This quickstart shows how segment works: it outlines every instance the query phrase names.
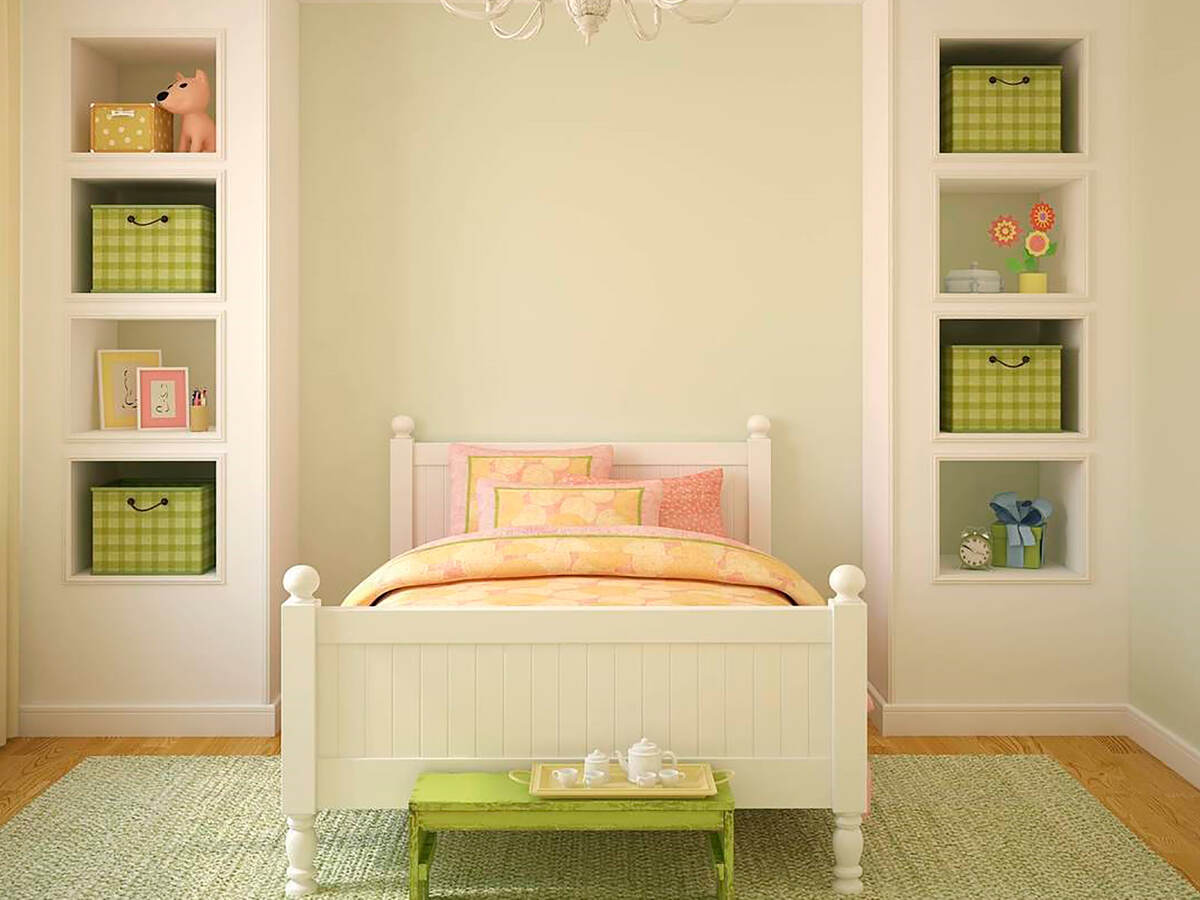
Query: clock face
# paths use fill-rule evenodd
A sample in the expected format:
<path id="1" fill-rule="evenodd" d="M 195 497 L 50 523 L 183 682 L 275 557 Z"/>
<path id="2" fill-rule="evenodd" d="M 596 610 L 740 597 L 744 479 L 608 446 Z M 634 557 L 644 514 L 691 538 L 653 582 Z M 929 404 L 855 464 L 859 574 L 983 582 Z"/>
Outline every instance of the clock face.
<path id="1" fill-rule="evenodd" d="M 971 534 L 962 539 L 960 546 L 959 555 L 964 567 L 969 568 L 984 568 L 990 565 L 991 559 L 991 547 L 990 542 L 983 535 Z"/>

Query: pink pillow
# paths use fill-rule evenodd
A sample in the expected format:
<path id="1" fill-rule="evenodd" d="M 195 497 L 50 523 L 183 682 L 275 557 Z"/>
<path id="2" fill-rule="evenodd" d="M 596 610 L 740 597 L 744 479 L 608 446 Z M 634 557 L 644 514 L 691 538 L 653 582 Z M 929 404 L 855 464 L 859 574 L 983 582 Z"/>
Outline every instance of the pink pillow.
<path id="1" fill-rule="evenodd" d="M 481 478 L 477 483 L 477 502 L 479 530 L 514 527 L 582 527 L 655 526 L 659 524 L 659 511 L 663 489 L 661 481 L 612 481 L 580 478 L 553 484 L 520 484 Z"/>
<path id="2" fill-rule="evenodd" d="M 721 496 L 723 481 L 723 469 L 715 468 L 688 475 L 660 479 L 663 487 L 658 522 L 659 527 L 705 533 L 724 538 L 727 534 L 724 528 L 721 507 Z M 594 480 L 574 475 L 567 477 L 567 482 L 582 483 Z"/>
<path id="3" fill-rule="evenodd" d="M 613 453 L 612 445 L 599 445 L 583 447 L 501 448 L 456 443 L 450 445 L 448 463 L 451 487 L 450 534 L 459 534 L 479 530 L 476 502 L 476 485 L 481 478 L 510 483 L 551 484 L 563 482 L 570 476 L 607 478 L 611 472 Z"/>

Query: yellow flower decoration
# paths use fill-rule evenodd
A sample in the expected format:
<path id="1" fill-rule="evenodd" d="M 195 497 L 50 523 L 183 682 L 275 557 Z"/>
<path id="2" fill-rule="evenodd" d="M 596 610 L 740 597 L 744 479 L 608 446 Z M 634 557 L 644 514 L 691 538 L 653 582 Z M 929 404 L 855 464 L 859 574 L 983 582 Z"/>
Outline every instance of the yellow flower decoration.
<path id="1" fill-rule="evenodd" d="M 1045 256 L 1049 249 L 1051 244 L 1049 237 L 1045 232 L 1039 231 L 1033 231 L 1026 237 L 1025 244 L 1026 251 L 1033 257 L 1040 257 Z"/>

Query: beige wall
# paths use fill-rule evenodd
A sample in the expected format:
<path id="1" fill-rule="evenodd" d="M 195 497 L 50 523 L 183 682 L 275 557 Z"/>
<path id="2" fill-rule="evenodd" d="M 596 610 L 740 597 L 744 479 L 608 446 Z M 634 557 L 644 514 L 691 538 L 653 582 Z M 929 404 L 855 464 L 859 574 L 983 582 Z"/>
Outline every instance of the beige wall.
<path id="1" fill-rule="evenodd" d="M 716 29 L 669 22 L 659 43 L 639 45 L 618 12 L 586 49 L 557 7 L 535 40 L 515 45 L 429 5 L 336 5 L 302 7 L 302 557 L 322 571 L 324 598 L 334 601 L 387 556 L 387 421 L 397 412 L 412 414 L 424 439 L 739 439 L 748 414 L 763 411 L 774 419 L 776 551 L 821 585 L 830 566 L 860 556 L 860 13 L 855 6 L 750 6 Z"/>
<path id="2" fill-rule="evenodd" d="M 1195 746 L 1200 746 L 1200 591 L 1197 577 L 1196 518 L 1200 503 L 1200 435 L 1195 388 L 1200 381 L 1196 344 L 1200 329 L 1200 305 L 1195 276 L 1196 213 L 1200 206 L 1200 187 L 1195 164 L 1195 148 L 1200 141 L 1200 109 L 1194 99 L 1195 85 L 1200 82 L 1200 60 L 1196 53 L 1196 36 L 1200 31 L 1200 5 L 1188 0 L 1141 0 L 1133 5 L 1135 77 L 1133 219 L 1136 258 L 1135 451 L 1134 519 L 1131 546 L 1134 562 L 1131 596 L 1131 694 L 1134 705 Z"/>
<path id="3" fill-rule="evenodd" d="M 19 0 L 5 0 L 0 5 L 0 47 L 4 56 L 0 68 L 0 120 L 3 124 L 0 141 L 0 745 L 7 734 L 15 734 L 17 719 L 17 641 L 16 560 L 17 556 L 18 376 L 19 237 L 18 226 L 19 194 Z"/>

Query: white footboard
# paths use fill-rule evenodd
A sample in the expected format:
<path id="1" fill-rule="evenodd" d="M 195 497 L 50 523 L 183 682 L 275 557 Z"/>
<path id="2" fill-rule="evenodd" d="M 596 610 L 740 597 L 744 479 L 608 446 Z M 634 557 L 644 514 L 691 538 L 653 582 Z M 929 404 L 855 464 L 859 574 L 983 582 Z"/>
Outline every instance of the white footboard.
<path id="1" fill-rule="evenodd" d="M 830 579 L 837 596 L 824 607 L 753 608 L 571 609 L 519 608 L 434 610 L 321 607 L 314 597 L 319 580 L 314 569 L 298 565 L 284 578 L 290 597 L 283 608 L 283 811 L 289 818 L 289 894 L 299 896 L 311 889 L 312 817 L 318 809 L 405 807 L 413 781 L 421 771 L 525 769 L 534 759 L 581 758 L 589 749 L 626 747 L 644 734 L 685 758 L 697 758 L 734 771 L 738 807 L 819 807 L 836 813 L 836 887 L 845 892 L 858 890 L 866 773 L 866 622 L 862 573 L 851 565 L 838 568 Z"/>

